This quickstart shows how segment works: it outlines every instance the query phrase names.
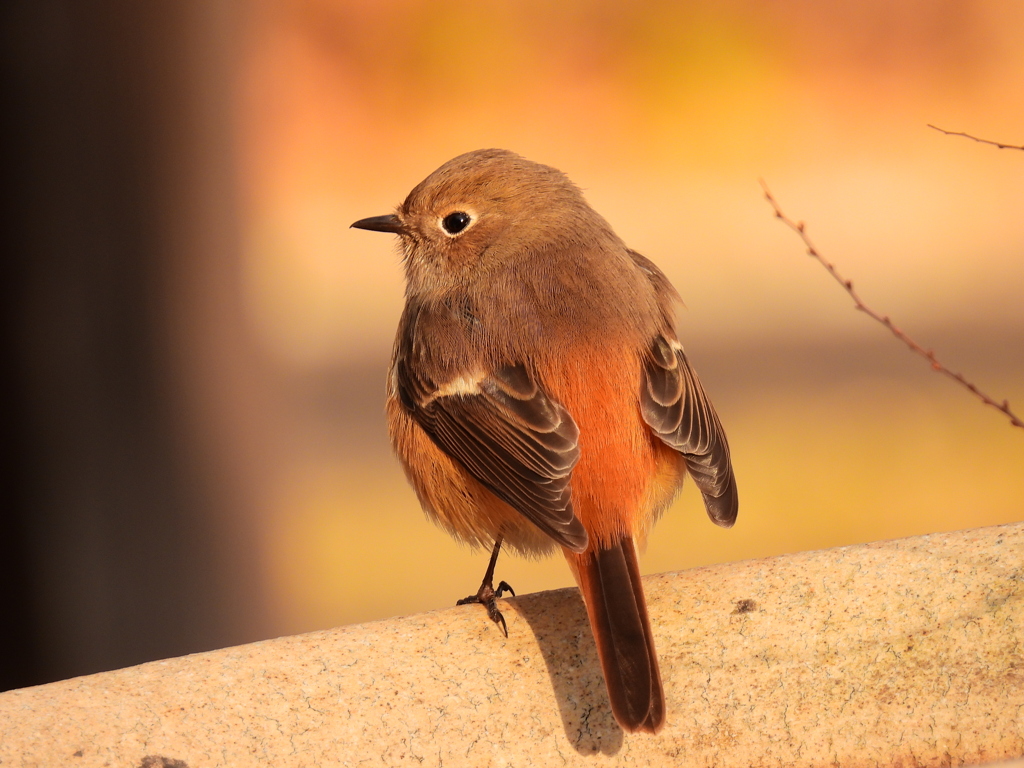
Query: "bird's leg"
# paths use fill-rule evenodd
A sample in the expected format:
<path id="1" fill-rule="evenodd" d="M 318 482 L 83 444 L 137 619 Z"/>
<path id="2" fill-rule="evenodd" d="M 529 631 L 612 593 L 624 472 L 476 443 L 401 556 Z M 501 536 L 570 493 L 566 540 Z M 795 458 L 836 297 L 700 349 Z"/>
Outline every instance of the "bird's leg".
<path id="1" fill-rule="evenodd" d="M 505 620 L 496 603 L 496 599 L 501 597 L 506 591 L 514 596 L 515 592 L 507 582 L 500 581 L 495 591 L 493 584 L 493 576 L 497 560 L 503 539 L 503 535 L 498 535 L 496 539 L 485 575 L 477 593 L 457 601 L 457 605 L 476 603 L 482 604 L 486 608 L 488 616 L 493 622 L 500 625 L 506 637 L 509 637 Z"/>

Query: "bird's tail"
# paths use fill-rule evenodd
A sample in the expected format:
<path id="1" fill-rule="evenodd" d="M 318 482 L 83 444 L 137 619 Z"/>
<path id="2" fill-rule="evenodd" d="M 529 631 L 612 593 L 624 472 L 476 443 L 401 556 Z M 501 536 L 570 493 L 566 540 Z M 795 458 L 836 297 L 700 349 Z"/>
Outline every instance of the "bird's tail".
<path id="1" fill-rule="evenodd" d="M 625 537 L 609 548 L 577 554 L 565 550 L 584 598 L 604 675 L 613 714 L 624 730 L 657 732 L 665 722 L 664 693 L 633 541 L 630 537 Z"/>

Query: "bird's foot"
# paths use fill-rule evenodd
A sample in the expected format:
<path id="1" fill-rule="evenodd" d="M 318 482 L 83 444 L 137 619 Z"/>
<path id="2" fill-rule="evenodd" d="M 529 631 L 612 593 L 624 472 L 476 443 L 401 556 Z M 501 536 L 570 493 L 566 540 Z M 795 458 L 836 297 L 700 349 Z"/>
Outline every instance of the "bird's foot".
<path id="1" fill-rule="evenodd" d="M 507 625 L 503 616 L 497 605 L 496 600 L 501 597 L 507 592 L 515 596 L 513 588 L 505 581 L 499 581 L 498 588 L 494 589 L 492 579 L 485 579 L 477 593 L 457 601 L 456 605 L 479 603 L 485 607 L 489 618 L 501 627 L 506 638 L 508 637 Z"/>

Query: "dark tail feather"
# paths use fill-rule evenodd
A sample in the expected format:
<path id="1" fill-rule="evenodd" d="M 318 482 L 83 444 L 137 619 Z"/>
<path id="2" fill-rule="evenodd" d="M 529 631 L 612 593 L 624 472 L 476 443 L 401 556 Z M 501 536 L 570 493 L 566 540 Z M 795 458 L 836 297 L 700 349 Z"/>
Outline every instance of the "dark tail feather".
<path id="1" fill-rule="evenodd" d="M 664 694 L 634 546 L 631 538 L 626 537 L 611 548 L 571 555 L 578 582 L 586 604 L 602 667 L 614 716 L 624 730 L 656 732 L 663 725 L 665 718 Z"/>

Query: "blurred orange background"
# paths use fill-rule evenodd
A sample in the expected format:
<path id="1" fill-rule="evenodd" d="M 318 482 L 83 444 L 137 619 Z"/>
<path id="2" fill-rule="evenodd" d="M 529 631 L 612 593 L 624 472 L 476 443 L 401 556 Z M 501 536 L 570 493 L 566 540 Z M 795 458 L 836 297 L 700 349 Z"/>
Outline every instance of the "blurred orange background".
<path id="1" fill-rule="evenodd" d="M 183 0 L 135 5 L 113 0 L 11 0 L 1 59 L 14 84 L 21 135 L 11 143 L 13 262 L 0 286 L 16 376 L 1 384 L 12 440 L 10 518 L 0 517 L 0 612 L 14 618 L 0 630 L 0 689 L 273 636 L 450 606 L 477 588 L 487 556 L 458 545 L 426 520 L 389 449 L 383 412 L 385 374 L 403 299 L 403 270 L 393 237 L 348 228 L 358 218 L 389 213 L 419 181 L 447 159 L 475 148 L 503 147 L 565 171 L 625 241 L 661 266 L 684 298 L 678 332 L 729 434 L 742 503 L 735 529 L 715 528 L 690 484 L 654 530 L 640 565 L 647 573 L 1024 519 L 1024 431 L 944 377 L 859 311 L 764 200 L 760 179 L 869 304 L 987 392 L 1024 412 L 1024 153 L 942 134 L 927 125 L 1024 145 L 1024 4 L 957 0 L 864 0 L 858 3 L 669 1 Z M 572 583 L 561 559 L 533 562 L 503 557 L 496 574 L 523 593 Z"/>
<path id="2" fill-rule="evenodd" d="M 387 447 L 382 413 L 383 381 L 404 290 L 400 261 L 391 238 L 347 229 L 356 218 L 387 213 L 431 170 L 457 153 L 495 145 L 565 170 L 629 245 L 658 262 L 684 297 L 679 331 L 729 432 L 741 491 L 741 513 L 735 530 L 716 530 L 690 487 L 655 530 L 641 565 L 648 572 L 1024 519 L 1024 433 L 944 379 L 861 314 L 765 203 L 758 180 L 764 179 L 789 215 L 807 222 L 812 239 L 870 303 L 994 395 L 1024 407 L 1024 152 L 1003 151 L 931 130 L 927 123 L 1014 143 L 1024 142 L 1024 11 L 1017 3 L 595 2 L 340 2 L 336 0 L 265 0 L 253 6 L 242 58 L 238 108 L 243 236 L 241 280 L 246 322 L 274 379 L 271 469 L 258 477 L 265 508 L 259 524 L 274 632 L 287 633 L 450 605 L 477 585 L 487 557 L 462 548 L 426 522 Z M 498 573 L 522 592 L 568 585 L 572 579 L 560 560 L 532 563 L 506 558 Z"/>

